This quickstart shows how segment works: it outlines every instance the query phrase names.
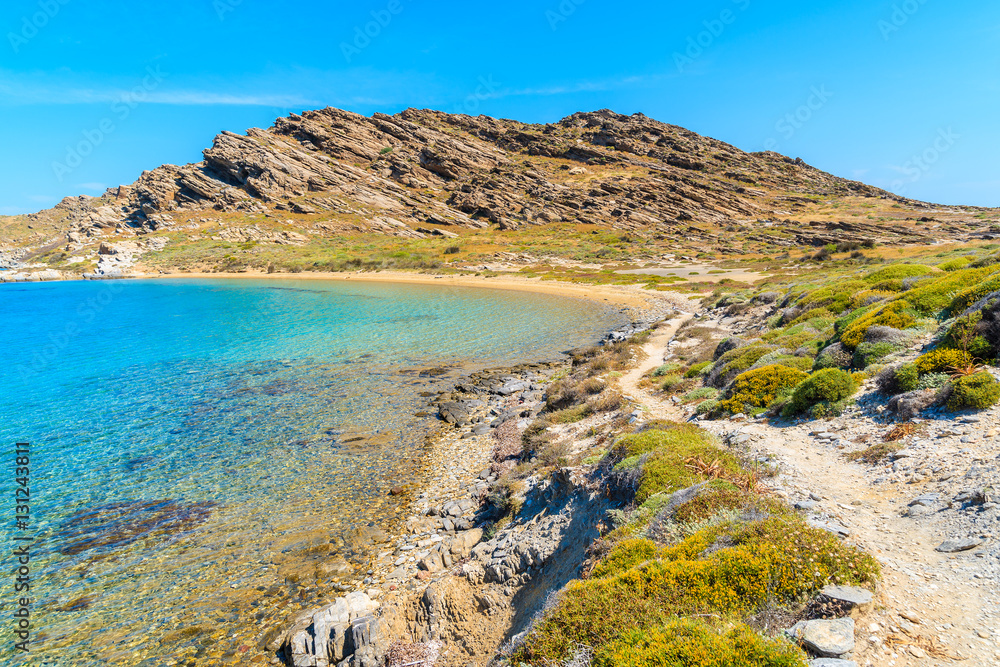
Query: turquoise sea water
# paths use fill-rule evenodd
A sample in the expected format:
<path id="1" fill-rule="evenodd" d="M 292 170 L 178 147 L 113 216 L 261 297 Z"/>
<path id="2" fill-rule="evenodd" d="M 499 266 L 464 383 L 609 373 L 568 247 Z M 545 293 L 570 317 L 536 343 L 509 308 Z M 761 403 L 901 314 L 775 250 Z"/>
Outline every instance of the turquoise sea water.
<path id="1" fill-rule="evenodd" d="M 267 664 L 258 644 L 261 630 L 324 591 L 313 565 L 337 552 L 356 562 L 362 557 L 342 541 L 352 526 L 374 522 L 388 525 L 396 511 L 384 491 L 412 468 L 433 420 L 419 415 L 428 406 L 422 394 L 472 369 L 557 357 L 561 351 L 592 342 L 619 323 L 619 313 L 594 302 L 499 290 L 354 282 L 157 280 L 136 282 L 0 284 L 0 446 L 10 450 L 3 472 L 4 497 L 13 498 L 13 445 L 19 441 L 31 442 L 31 521 L 26 531 L 16 529 L 11 501 L 0 533 L 6 549 L 16 535 L 37 535 L 32 562 L 33 665 L 144 664 Z M 6 641 L 0 647 L 0 662 L 23 662 Z M 2 619 L 10 618 L 14 597 L 9 591 L 0 596 Z"/>

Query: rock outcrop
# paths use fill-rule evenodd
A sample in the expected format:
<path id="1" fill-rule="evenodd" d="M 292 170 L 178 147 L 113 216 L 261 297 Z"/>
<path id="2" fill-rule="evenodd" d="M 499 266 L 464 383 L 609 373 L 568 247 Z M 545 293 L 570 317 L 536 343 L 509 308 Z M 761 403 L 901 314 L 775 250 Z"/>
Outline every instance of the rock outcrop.
<path id="1" fill-rule="evenodd" d="M 896 235 L 917 236 L 912 230 L 887 224 L 839 223 L 792 224 L 786 217 L 812 203 L 810 196 L 854 196 L 904 200 L 871 186 L 831 176 L 804 163 L 772 152 L 747 153 L 730 145 L 638 114 L 627 117 L 607 110 L 576 114 L 546 125 L 411 109 L 395 115 L 364 116 L 332 107 L 279 118 L 270 129 L 250 129 L 246 136 L 224 131 L 203 154 L 202 162 L 180 166 L 167 164 L 143 173 L 134 183 L 110 189 L 100 198 L 72 197 L 36 217 L 57 220 L 69 244 L 79 246 L 107 236 L 177 230 L 178 226 L 207 221 L 203 215 L 299 216 L 287 221 L 310 233 L 325 235 L 354 232 L 371 232 L 407 238 L 455 233 L 441 227 L 508 230 L 560 222 L 592 224 L 623 230 L 652 229 L 712 240 L 713 232 L 697 225 L 776 225 L 788 233 L 768 236 L 793 245 L 822 245 L 848 234 L 881 240 Z M 252 230 L 229 231 L 258 241 Z M 264 233 L 265 242 L 281 243 Z"/>

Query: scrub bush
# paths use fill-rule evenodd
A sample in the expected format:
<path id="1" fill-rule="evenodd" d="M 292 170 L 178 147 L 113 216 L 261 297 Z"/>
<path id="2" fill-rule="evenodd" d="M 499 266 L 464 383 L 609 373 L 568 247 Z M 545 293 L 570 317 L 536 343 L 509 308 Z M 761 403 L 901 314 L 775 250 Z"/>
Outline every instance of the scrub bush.
<path id="1" fill-rule="evenodd" d="M 921 356 L 914 361 L 917 372 L 921 375 L 929 373 L 946 372 L 958 367 L 966 366 L 972 363 L 971 355 L 960 350 L 943 348 L 938 348 Z"/>
<path id="2" fill-rule="evenodd" d="M 990 373 L 984 371 L 975 374 L 957 379 L 953 382 L 950 395 L 947 404 L 948 409 L 952 411 L 967 409 L 983 410 L 994 406 L 1000 401 L 1000 385 Z"/>
<path id="3" fill-rule="evenodd" d="M 780 390 L 793 388 L 809 376 L 804 372 L 784 365 L 772 365 L 743 373 L 735 379 L 726 399 L 720 403 L 722 409 L 735 414 L 747 411 L 748 407 L 764 408 L 771 404 L 777 397 Z"/>
<path id="4" fill-rule="evenodd" d="M 858 386 L 853 377 L 847 372 L 837 369 L 826 369 L 817 372 L 810 376 L 796 387 L 788 404 L 782 413 L 787 417 L 800 414 L 819 406 L 826 408 L 834 408 L 837 404 L 853 395 L 856 391 Z"/>

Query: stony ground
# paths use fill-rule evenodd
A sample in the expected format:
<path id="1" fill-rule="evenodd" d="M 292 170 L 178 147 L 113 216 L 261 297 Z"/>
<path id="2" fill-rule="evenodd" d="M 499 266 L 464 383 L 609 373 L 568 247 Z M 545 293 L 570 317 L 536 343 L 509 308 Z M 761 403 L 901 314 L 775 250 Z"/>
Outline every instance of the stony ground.
<path id="1" fill-rule="evenodd" d="M 873 553 L 883 564 L 884 579 L 875 610 L 857 624 L 854 659 L 861 665 L 900 667 L 931 664 L 1000 665 L 1000 545 L 995 538 L 1000 528 L 1000 513 L 993 492 L 1000 483 L 999 409 L 972 416 L 933 415 L 931 419 L 918 420 L 918 431 L 898 444 L 905 447 L 878 464 L 850 461 L 845 455 L 881 441 L 893 425 L 883 418 L 878 401 L 864 395 L 855 409 L 836 419 L 774 426 L 761 420 L 707 421 L 698 422 L 733 446 L 747 447 L 756 456 L 777 465 L 778 474 L 767 482 L 776 495 L 787 498 L 809 514 L 812 522 L 843 533 L 846 539 Z M 673 332 L 690 316 L 679 316 L 644 346 L 645 361 L 622 379 L 622 389 L 642 405 L 646 418 L 685 420 L 690 414 L 639 385 L 643 373 L 670 359 Z"/>

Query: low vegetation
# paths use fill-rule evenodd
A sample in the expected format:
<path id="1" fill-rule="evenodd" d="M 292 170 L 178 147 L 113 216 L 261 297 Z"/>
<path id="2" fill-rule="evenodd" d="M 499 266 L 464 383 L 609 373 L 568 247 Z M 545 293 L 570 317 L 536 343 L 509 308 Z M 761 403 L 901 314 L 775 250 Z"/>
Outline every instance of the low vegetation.
<path id="1" fill-rule="evenodd" d="M 523 644 L 514 651 L 511 662 L 538 665 L 566 664 L 585 646 L 595 665 L 637 665 L 662 664 L 805 666 L 805 654 L 784 639 L 763 636 L 747 622 L 764 610 L 782 608 L 794 616 L 826 583 L 873 585 L 880 574 L 874 558 L 844 543 L 831 533 L 813 528 L 781 502 L 761 495 L 756 473 L 748 469 L 734 453 L 719 446 L 712 435 L 691 424 L 656 422 L 618 438 L 604 459 L 614 485 L 634 494 L 634 509 L 622 515 L 619 526 L 606 535 L 599 549 L 602 554 L 586 579 L 572 582 L 559 594 L 558 603 L 537 620 Z M 680 502 L 671 494 L 684 488 Z"/>
<path id="2" fill-rule="evenodd" d="M 683 375 L 695 384 L 663 387 L 684 403 L 699 401 L 695 413 L 716 418 L 737 414 L 819 418 L 837 415 L 850 406 L 854 395 L 872 377 L 878 390 L 890 396 L 934 389 L 936 395 L 925 404 L 953 410 L 982 410 L 1000 402 L 993 376 L 986 366 L 995 364 L 1000 350 L 1000 253 L 976 258 L 967 255 L 927 264 L 913 261 L 857 270 L 848 275 L 835 275 L 820 283 L 786 283 L 782 293 L 771 280 L 757 291 L 718 289 L 704 300 L 708 308 L 723 309 L 727 315 L 750 312 L 768 322 L 753 335 L 748 334 L 717 341 L 709 358 L 688 359 Z M 720 394 L 699 393 L 702 388 L 714 388 Z"/>

